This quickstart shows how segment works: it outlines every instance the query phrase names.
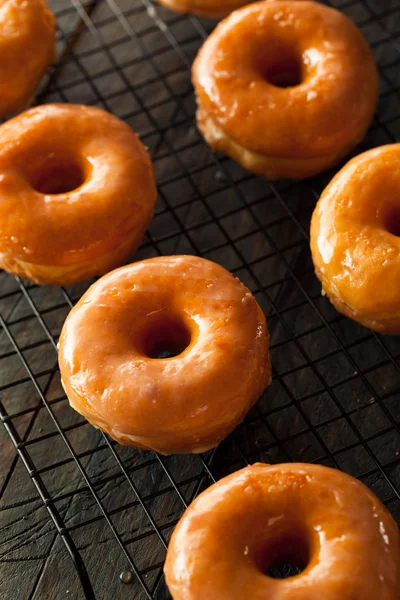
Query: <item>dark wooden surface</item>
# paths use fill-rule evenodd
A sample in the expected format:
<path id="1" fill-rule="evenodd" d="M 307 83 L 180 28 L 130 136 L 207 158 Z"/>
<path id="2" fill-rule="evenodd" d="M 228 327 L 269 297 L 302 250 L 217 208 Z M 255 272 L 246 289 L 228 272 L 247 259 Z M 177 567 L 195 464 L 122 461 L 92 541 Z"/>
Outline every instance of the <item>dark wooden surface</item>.
<path id="1" fill-rule="evenodd" d="M 227 158 L 222 166 L 237 185 L 234 189 L 200 140 L 194 126 L 194 102 L 188 68 L 201 42 L 197 20 L 177 16 L 159 7 L 154 11 L 142 0 L 103 0 L 93 1 L 52 0 L 59 27 L 59 61 L 38 95 L 38 102 L 66 101 L 101 105 L 128 121 L 151 150 L 161 194 L 149 234 L 135 259 L 162 253 L 200 253 L 234 271 L 254 292 L 269 318 L 276 379 L 243 425 L 207 459 L 216 479 L 244 465 L 246 461 L 318 461 L 332 465 L 332 452 L 338 466 L 368 483 L 399 519 L 400 501 L 390 484 L 400 489 L 399 372 L 400 341 L 389 338 L 382 339 L 339 316 L 321 294 L 312 270 L 306 236 L 317 193 L 328 183 L 332 172 L 300 184 L 280 183 L 273 187 L 261 179 L 249 175 Z M 105 438 L 70 409 L 60 386 L 56 353 L 44 330 L 43 322 L 56 341 L 69 308 L 62 292 L 56 288 L 37 288 L 0 272 L 0 312 L 34 376 L 86 472 L 123 544 L 158 600 L 168 597 L 161 574 L 165 550 Z M 47 489 L 85 563 L 98 600 L 145 598 L 135 579 L 129 586 L 121 583 L 118 575 L 130 566 L 38 394 L 23 363 L 3 331 L 0 335 L 0 398 L 8 414 L 26 413 L 11 419 Z M 18 600 L 80 600 L 83 596 L 75 568 L 7 433 L 1 427 L 0 558 L 0 598 Z M 371 43 L 380 68 L 382 92 L 378 113 L 362 149 L 397 140 L 400 130 L 399 107 L 400 11 L 398 0 L 338 1 L 333 3 L 355 19 Z M 172 457 L 161 461 L 150 453 L 112 446 L 166 542 L 183 510 L 182 501 L 168 476 L 169 472 L 186 503 L 210 481 L 202 477 L 204 467 L 200 457 Z M 67 290 L 76 301 L 91 282 Z M 360 441 L 359 435 L 367 439 L 375 460 Z M 287 329 L 272 307 L 273 301 L 282 313 Z M 377 468 L 376 459 L 384 467 L 384 473 Z M 219 220 L 210 219 L 210 208 Z M 90 16 L 82 20 L 84 7 Z M 208 31 L 214 24 L 202 22 Z M 330 325 L 324 328 L 321 315 Z"/>

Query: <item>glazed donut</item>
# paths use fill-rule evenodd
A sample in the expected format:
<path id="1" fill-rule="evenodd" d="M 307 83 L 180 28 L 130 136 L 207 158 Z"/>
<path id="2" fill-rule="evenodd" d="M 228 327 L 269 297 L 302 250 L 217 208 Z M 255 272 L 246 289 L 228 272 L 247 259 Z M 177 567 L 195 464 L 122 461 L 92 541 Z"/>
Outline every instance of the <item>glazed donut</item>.
<path id="1" fill-rule="evenodd" d="M 16 112 L 26 106 L 33 98 L 35 92 L 42 78 L 50 65 L 54 62 L 56 54 L 55 35 L 55 19 L 45 0 L 1 0 L 0 5 L 0 117 Z"/>
<path id="2" fill-rule="evenodd" d="M 193 255 L 151 258 L 119 269 L 103 277 L 90 288 L 71 312 L 64 325 L 59 343 L 59 361 L 63 385 L 72 407 L 95 426 L 103 430 L 120 443 L 157 451 L 164 454 L 181 453 L 199 453 L 214 447 L 238 425 L 269 383 L 271 376 L 268 346 L 269 338 L 264 314 L 248 289 L 221 266 Z"/>
<path id="3" fill-rule="evenodd" d="M 311 250 L 317 276 L 321 280 L 323 289 L 339 312 L 380 333 L 400 335 L 400 144 L 393 144 L 367 151 L 347 163 L 326 188 L 320 198 L 313 215 L 311 225 Z"/>
<path id="4" fill-rule="evenodd" d="M 231 156 L 249 170 L 272 180 L 281 178 L 300 179 L 314 175 L 334 165 L 362 139 L 372 119 L 378 96 L 378 75 L 372 54 L 364 38 L 353 22 L 341 13 L 318 3 L 306 1 L 277 0 L 273 2 L 257 2 L 236 11 L 219 24 L 203 45 L 193 65 L 193 80 L 198 102 L 197 121 L 199 129 L 210 146 Z"/>
<path id="5" fill-rule="evenodd" d="M 249 0 L 222 0 L 222 2 L 215 2 L 215 0 L 156 0 L 161 4 L 174 11 L 181 13 L 197 15 L 198 16 L 218 19 L 226 16 L 236 9 L 244 5 L 249 3 Z"/>
<path id="6" fill-rule="evenodd" d="M 120 264 L 139 246 L 152 216 L 156 199 L 156 188 L 150 160 L 143 146 L 129 126 L 110 114 L 97 108 L 74 105 L 53 104 L 34 108 L 0 126 L 0 268 L 41 284 L 68 285 L 108 271 Z"/>
<path id="7" fill-rule="evenodd" d="M 202 493 L 187 509 L 172 535 L 165 564 L 166 581 L 174 600 L 362 600 L 398 600 L 400 592 L 400 565 L 399 533 L 395 522 L 380 501 L 364 484 L 341 472 L 317 465 L 297 464 L 268 465 L 256 464 L 226 477 Z M 299 575 L 277 580 L 267 574 L 270 569 L 282 563 L 293 563 L 304 570 Z"/>

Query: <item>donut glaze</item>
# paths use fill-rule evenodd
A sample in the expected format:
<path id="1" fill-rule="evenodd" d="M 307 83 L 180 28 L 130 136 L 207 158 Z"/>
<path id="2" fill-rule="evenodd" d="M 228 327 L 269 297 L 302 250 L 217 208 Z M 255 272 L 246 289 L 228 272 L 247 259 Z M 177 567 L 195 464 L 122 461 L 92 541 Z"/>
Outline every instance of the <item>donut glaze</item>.
<path id="1" fill-rule="evenodd" d="M 62 330 L 59 348 L 59 362 L 63 384 L 71 405 L 94 425 L 105 431 L 120 443 L 158 451 L 164 454 L 202 452 L 216 445 L 233 430 L 268 385 L 271 375 L 268 346 L 269 338 L 264 315 L 250 291 L 221 266 L 191 255 L 153 258 L 121 268 L 103 277 L 90 288 L 69 315 Z M 173 357 L 158 358 L 163 351 L 170 351 Z"/>
<path id="2" fill-rule="evenodd" d="M 288 178 L 301 179 L 318 173 L 332 166 L 362 139 L 375 111 L 378 94 L 378 75 L 372 54 L 363 36 L 351 20 L 341 13 L 318 3 L 306 1 L 277 0 L 273 2 L 256 2 L 236 11 L 219 24 L 203 45 L 193 65 L 193 80 L 198 102 L 197 125 L 210 146 L 235 158 L 247 169 L 270 179 Z"/>
<path id="3" fill-rule="evenodd" d="M 0 117 L 16 112 L 26 106 L 33 98 L 35 92 L 42 78 L 50 65 L 54 62 L 56 54 L 55 37 L 55 19 L 45 0 L 0 0 Z"/>
<path id="4" fill-rule="evenodd" d="M 367 151 L 347 163 L 326 188 L 320 198 L 313 215 L 311 225 L 311 247 L 316 273 L 322 284 L 323 290 L 341 313 L 378 332 L 399 335 L 400 329 L 400 144 L 393 144 Z"/>
<path id="5" fill-rule="evenodd" d="M 399 533 L 395 522 L 376 496 L 360 482 L 345 474 L 322 466 L 302 464 L 285 464 L 272 466 L 256 464 L 224 478 L 202 493 L 188 508 L 175 529 L 169 545 L 165 566 L 166 581 L 174 600 L 267 600 L 398 600 L 400 592 L 400 565 Z M 292 562 L 305 569 L 298 575 L 284 579 L 275 579 L 265 573 L 278 562 Z"/>
<path id="6" fill-rule="evenodd" d="M 0 126 L 0 268 L 38 283 L 66 285 L 101 274 L 122 263 L 139 245 L 152 216 L 156 199 L 156 188 L 150 160 L 143 146 L 129 126 L 110 114 L 97 108 L 74 105 L 53 104 L 41 106 L 30 110 Z"/>
<path id="7" fill-rule="evenodd" d="M 177 12 L 182 13 L 191 14 L 203 17 L 216 18 L 221 18 L 226 16 L 236 9 L 248 3 L 248 0 L 223 0 L 219 2 L 215 2 L 215 0 L 158 0 L 159 3 Z"/>

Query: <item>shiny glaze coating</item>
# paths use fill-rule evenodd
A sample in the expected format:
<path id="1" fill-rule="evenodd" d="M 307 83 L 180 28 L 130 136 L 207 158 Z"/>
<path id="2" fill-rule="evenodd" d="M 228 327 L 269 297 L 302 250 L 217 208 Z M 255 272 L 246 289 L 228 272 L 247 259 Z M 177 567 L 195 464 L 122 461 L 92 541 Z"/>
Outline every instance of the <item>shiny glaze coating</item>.
<path id="1" fill-rule="evenodd" d="M 221 0 L 217 2 L 214 0 L 156 0 L 161 4 L 177 12 L 197 15 L 202 17 L 217 18 L 221 18 L 226 16 L 236 9 L 244 5 L 249 3 L 248 0 Z"/>
<path id="2" fill-rule="evenodd" d="M 341 472 L 317 465 L 301 464 L 286 464 L 270 466 L 259 463 L 241 470 L 221 480 L 202 493 L 188 508 L 175 529 L 170 542 L 165 565 L 166 581 L 174 600 L 378 600 L 397 600 L 400 596 L 400 565 L 399 533 L 395 522 L 376 496 L 360 482 Z M 294 562 L 306 568 L 301 574 L 285 579 L 275 579 L 264 574 L 279 560 Z"/>
<path id="3" fill-rule="evenodd" d="M 314 212 L 311 225 L 311 247 L 316 273 L 322 283 L 323 290 L 340 312 L 364 325 L 381 333 L 400 335 L 400 144 L 392 144 L 368 151 L 356 157 L 345 165 L 323 192 Z"/>
<path id="4" fill-rule="evenodd" d="M 35 92 L 42 78 L 50 65 L 54 62 L 56 54 L 55 35 L 55 19 L 45 0 L 0 0 L 0 117 L 4 117 L 25 107 L 33 98 Z"/>
<path id="5" fill-rule="evenodd" d="M 156 199 L 156 189 L 150 159 L 142 144 L 129 126 L 110 114 L 97 108 L 64 104 L 53 104 L 34 108 L 0 126 L 0 266 L 6 270 L 36 282 L 66 285 L 103 273 L 120 264 L 138 247 L 152 216 Z"/>
<path id="6" fill-rule="evenodd" d="M 121 443 L 158 451 L 165 454 L 201 452 L 218 444 L 239 423 L 269 383 L 271 375 L 268 346 L 269 338 L 264 315 L 249 290 L 221 266 L 193 255 L 153 258 L 118 269 L 99 280 L 85 294 L 67 318 L 62 331 L 59 348 L 59 362 L 63 384 L 71 405 L 94 425 L 104 430 Z M 176 346 L 177 356 L 170 358 L 149 358 L 158 354 L 157 349 L 169 348 Z"/>
<path id="7" fill-rule="evenodd" d="M 198 104 L 197 125 L 210 145 L 234 157 L 248 169 L 271 179 L 286 178 L 302 178 L 313 175 L 333 165 L 362 139 L 374 113 L 378 95 L 378 75 L 372 54 L 363 36 L 351 20 L 341 13 L 316 2 L 275 0 L 275 2 L 257 2 L 236 11 L 219 24 L 200 49 L 193 67 L 193 78 Z"/>

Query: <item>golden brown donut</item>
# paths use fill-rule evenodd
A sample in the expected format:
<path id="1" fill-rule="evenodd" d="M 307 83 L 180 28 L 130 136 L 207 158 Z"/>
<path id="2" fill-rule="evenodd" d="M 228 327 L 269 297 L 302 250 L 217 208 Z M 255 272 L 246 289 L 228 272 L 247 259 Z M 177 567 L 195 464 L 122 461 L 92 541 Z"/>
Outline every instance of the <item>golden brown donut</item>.
<path id="1" fill-rule="evenodd" d="M 0 0 L 0 117 L 16 112 L 26 106 L 33 98 L 35 92 L 42 78 L 50 65 L 54 62 L 56 54 L 55 37 L 55 19 L 45 0 Z"/>
<path id="2" fill-rule="evenodd" d="M 249 170 L 271 179 L 287 178 L 300 179 L 314 175 L 332 166 L 362 139 L 375 111 L 378 94 L 378 75 L 372 54 L 363 36 L 351 20 L 341 13 L 316 2 L 303 1 L 277 0 L 273 2 L 257 2 L 236 11 L 219 24 L 203 45 L 193 65 L 193 82 L 197 96 L 197 125 L 210 146 L 231 156 Z"/>
<path id="3" fill-rule="evenodd" d="M 393 519 L 378 499 L 364 484 L 341 472 L 317 465 L 297 464 L 268 465 L 255 464 L 222 479 L 204 492 L 189 506 L 174 531 L 169 546 L 165 566 L 166 581 L 174 600 L 397 600 L 400 596 L 400 558 L 399 531 Z M 275 579 L 266 574 L 272 566 L 289 562 L 305 569 L 298 575 L 284 579 Z"/>
<path id="4" fill-rule="evenodd" d="M 218 19 L 226 16 L 236 9 L 249 3 L 249 0 L 224 0 L 217 2 L 214 0 L 156 0 L 161 4 L 177 12 L 182 13 L 191 14 L 199 16 Z"/>
<path id="5" fill-rule="evenodd" d="M 192 255 L 153 258 L 118 269 L 99 280 L 82 297 L 65 322 L 59 343 L 59 361 L 63 385 L 72 407 L 84 416 L 95 426 L 105 431 L 120 443 L 158 451 L 164 454 L 202 452 L 215 446 L 239 424 L 271 380 L 271 371 L 268 346 L 269 338 L 264 314 L 248 289 L 220 265 Z"/>
<path id="6" fill-rule="evenodd" d="M 324 190 L 313 214 L 311 226 L 311 247 L 316 273 L 322 284 L 323 290 L 340 312 L 369 328 L 382 333 L 400 335 L 400 144 L 393 144 L 367 151 L 347 163 Z"/>
<path id="7" fill-rule="evenodd" d="M 38 283 L 66 285 L 106 272 L 120 264 L 139 246 L 152 216 L 156 199 L 156 188 L 150 159 L 142 144 L 129 126 L 110 114 L 97 108 L 74 105 L 53 104 L 41 106 L 30 110 L 0 126 L 0 268 Z"/>

